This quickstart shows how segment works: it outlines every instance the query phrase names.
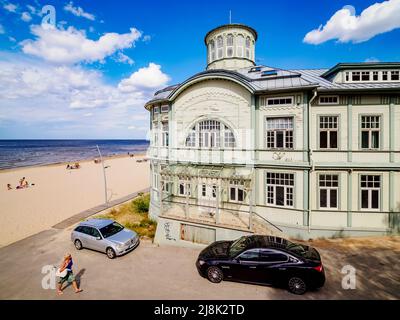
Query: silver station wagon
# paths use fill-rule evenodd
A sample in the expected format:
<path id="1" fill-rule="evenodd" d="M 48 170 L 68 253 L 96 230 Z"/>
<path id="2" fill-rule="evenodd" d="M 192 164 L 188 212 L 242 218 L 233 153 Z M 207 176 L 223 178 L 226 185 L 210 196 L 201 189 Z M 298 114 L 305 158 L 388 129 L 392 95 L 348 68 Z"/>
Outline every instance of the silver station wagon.
<path id="1" fill-rule="evenodd" d="M 71 232 L 71 239 L 77 250 L 81 250 L 82 248 L 86 248 L 102 252 L 107 254 L 108 258 L 112 259 L 118 256 L 120 256 L 136 248 L 140 244 L 139 236 L 133 231 L 127 229 L 115 221 L 106 219 L 91 219 L 82 222 Z"/>

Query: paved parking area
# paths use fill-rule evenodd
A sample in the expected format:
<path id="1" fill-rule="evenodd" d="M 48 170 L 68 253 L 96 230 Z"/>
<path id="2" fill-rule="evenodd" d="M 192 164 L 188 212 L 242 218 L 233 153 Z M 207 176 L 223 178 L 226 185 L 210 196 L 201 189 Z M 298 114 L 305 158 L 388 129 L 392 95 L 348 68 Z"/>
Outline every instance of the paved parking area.
<path id="1" fill-rule="evenodd" d="M 130 253 L 114 260 L 110 260 L 103 254 L 88 250 L 76 251 L 69 239 L 71 228 L 64 230 L 51 229 L 0 249 L 0 299 L 168 299 L 316 299 L 330 299 L 334 298 L 345 299 L 399 298 L 399 267 L 389 262 L 389 265 L 376 264 L 380 271 L 388 267 L 388 278 L 385 284 L 373 275 L 361 274 L 358 280 L 358 290 L 342 290 L 341 285 L 342 276 L 340 270 L 343 263 L 357 263 L 357 258 L 349 256 L 347 261 L 338 253 L 325 248 L 321 251 L 327 274 L 327 283 L 321 290 L 300 296 L 293 295 L 284 290 L 270 287 L 229 282 L 214 284 L 199 276 L 194 264 L 200 249 L 173 247 L 158 247 L 147 241 L 143 241 L 137 249 Z M 79 276 L 83 292 L 76 295 L 71 287 L 67 288 L 62 296 L 58 296 L 55 290 L 42 288 L 42 280 L 45 275 L 41 273 L 43 266 L 58 264 L 66 252 L 71 252 L 74 260 L 74 273 Z"/>

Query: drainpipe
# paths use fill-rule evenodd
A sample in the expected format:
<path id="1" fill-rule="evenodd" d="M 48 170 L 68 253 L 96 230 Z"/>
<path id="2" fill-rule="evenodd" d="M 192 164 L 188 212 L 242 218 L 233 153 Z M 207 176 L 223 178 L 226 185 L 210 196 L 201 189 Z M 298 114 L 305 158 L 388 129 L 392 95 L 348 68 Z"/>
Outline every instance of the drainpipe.
<path id="1" fill-rule="evenodd" d="M 309 171 L 308 186 L 309 191 L 308 194 L 308 233 L 310 233 L 311 229 L 311 222 L 312 208 L 311 210 L 312 205 L 311 184 L 311 174 L 314 170 L 314 164 L 312 158 L 312 153 L 310 140 L 311 134 L 311 125 L 310 127 L 311 119 L 311 107 L 312 103 L 316 98 L 318 94 L 317 89 L 314 89 L 312 98 L 310 99 L 307 111 L 308 131 L 308 160 L 311 167 Z"/>

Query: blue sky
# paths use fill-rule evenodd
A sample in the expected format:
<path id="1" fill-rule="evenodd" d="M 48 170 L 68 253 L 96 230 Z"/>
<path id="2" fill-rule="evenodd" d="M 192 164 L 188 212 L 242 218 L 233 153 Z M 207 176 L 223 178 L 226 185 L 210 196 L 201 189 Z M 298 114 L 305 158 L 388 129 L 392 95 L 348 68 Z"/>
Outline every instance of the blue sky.
<path id="1" fill-rule="evenodd" d="M 400 0 L 378 1 L 283 1 L 148 1 L 34 0 L 30 1 L 0 0 L 0 139 L 48 138 L 142 138 L 147 136 L 148 116 L 142 105 L 157 89 L 170 84 L 178 83 L 197 72 L 204 70 L 206 62 L 206 50 L 203 40 L 205 33 L 214 27 L 229 22 L 229 10 L 232 10 L 232 22 L 248 24 L 258 31 L 259 37 L 256 46 L 256 63 L 283 68 L 328 68 L 339 62 L 400 61 Z M 53 5 L 56 13 L 56 27 L 50 30 L 41 27 L 43 16 L 41 10 L 44 5 Z"/>

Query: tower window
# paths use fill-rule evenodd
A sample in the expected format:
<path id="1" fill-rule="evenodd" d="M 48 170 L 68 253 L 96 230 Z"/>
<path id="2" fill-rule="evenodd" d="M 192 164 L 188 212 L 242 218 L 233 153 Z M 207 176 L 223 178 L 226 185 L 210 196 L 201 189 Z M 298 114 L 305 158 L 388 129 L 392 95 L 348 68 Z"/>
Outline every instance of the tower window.
<path id="1" fill-rule="evenodd" d="M 249 37 L 247 37 L 246 40 L 246 58 L 250 59 L 250 51 L 251 41 Z"/>
<path id="2" fill-rule="evenodd" d="M 227 37 L 227 57 L 232 57 L 233 55 L 233 35 L 231 34 L 230 33 Z"/>
<path id="3" fill-rule="evenodd" d="M 244 37 L 242 35 L 238 35 L 237 40 L 237 46 L 236 50 L 238 58 L 239 57 L 243 57 L 244 55 Z"/>
<path id="4" fill-rule="evenodd" d="M 222 36 L 218 36 L 217 41 L 217 55 L 218 59 L 221 59 L 223 56 L 223 40 Z"/>
<path id="5" fill-rule="evenodd" d="M 215 44 L 214 40 L 211 40 L 209 45 L 210 57 L 210 61 L 214 61 L 216 59 Z"/>
<path id="6" fill-rule="evenodd" d="M 383 71 L 382 74 L 382 79 L 383 81 L 387 81 L 388 79 L 388 71 Z"/>
<path id="7" fill-rule="evenodd" d="M 391 71 L 391 80 L 394 81 L 398 81 L 399 79 L 399 71 Z"/>

